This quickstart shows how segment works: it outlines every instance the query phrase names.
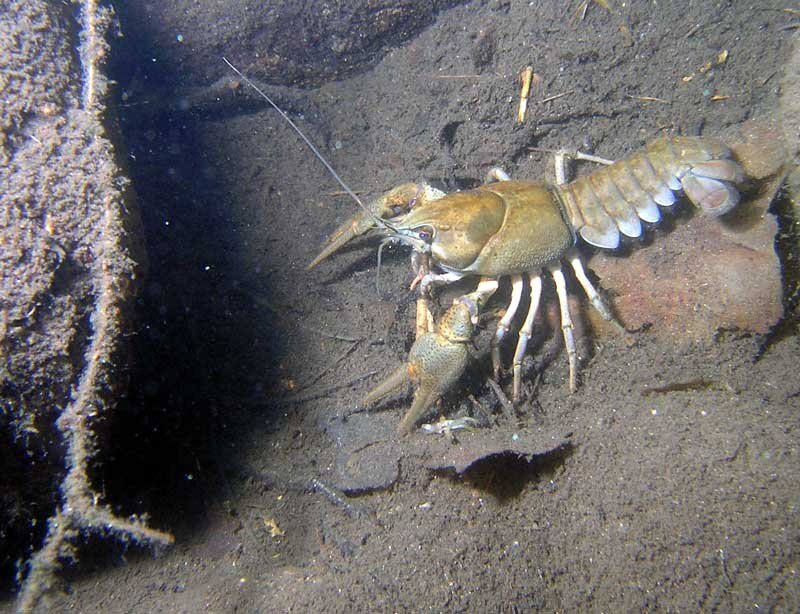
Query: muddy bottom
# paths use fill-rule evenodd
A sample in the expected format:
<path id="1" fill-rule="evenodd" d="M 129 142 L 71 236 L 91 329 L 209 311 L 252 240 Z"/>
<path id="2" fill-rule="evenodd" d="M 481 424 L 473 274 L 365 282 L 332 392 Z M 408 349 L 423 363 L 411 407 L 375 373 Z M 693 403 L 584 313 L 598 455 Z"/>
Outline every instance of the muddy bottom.
<path id="1" fill-rule="evenodd" d="M 663 338 L 646 329 L 626 336 L 598 337 L 579 327 L 580 388 L 570 395 L 559 330 L 540 320 L 524 366 L 523 399 L 509 412 L 486 381 L 489 369 L 484 356 L 428 418 L 475 416 L 483 428 L 443 435 L 394 433 L 411 398 L 399 394 L 365 413 L 358 405 L 368 390 L 405 360 L 414 337 L 415 304 L 407 249 L 386 249 L 376 290 L 375 240 L 360 239 L 314 271 L 305 271 L 323 239 L 356 209 L 322 167 L 272 110 L 230 105 L 207 111 L 149 114 L 133 106 L 124 117 L 131 167 L 148 231 L 151 271 L 141 308 L 145 321 L 137 341 L 142 364 L 123 419 L 114 426 L 118 451 L 101 476 L 120 513 L 151 512 L 154 525 L 176 531 L 177 546 L 155 558 L 135 549 L 89 545 L 70 574 L 70 592 L 58 606 L 83 611 L 320 611 L 431 610 L 452 611 L 699 609 L 795 611 L 799 606 L 797 444 L 800 386 L 796 374 L 800 343 L 791 330 L 770 337 L 726 330 L 702 339 Z M 429 29 L 367 73 L 311 91 L 297 91 L 290 112 L 353 189 L 367 199 L 405 181 L 427 179 L 447 190 L 476 186 L 496 164 L 520 178 L 552 177 L 550 149 L 581 147 L 614 159 L 665 133 L 715 135 L 775 107 L 779 72 L 788 53 L 790 17 L 779 3 L 757 8 L 741 3 L 640 3 L 611 12 L 592 2 L 583 20 L 570 3 L 473 3 L 443 12 Z M 530 64 L 539 76 L 525 123 L 517 124 L 518 72 Z M 665 233 L 680 232 L 680 224 L 668 223 L 628 250 L 647 249 Z M 579 289 L 570 278 L 578 322 L 586 306 Z M 471 285 L 468 281 L 440 294 L 441 304 Z M 494 327 L 490 317 L 476 344 L 483 349 Z M 492 308 L 504 308 L 509 290 L 503 286 Z M 552 311 L 553 290 L 547 278 L 544 299 Z M 512 380 L 506 373 L 500 383 L 508 394 Z"/>

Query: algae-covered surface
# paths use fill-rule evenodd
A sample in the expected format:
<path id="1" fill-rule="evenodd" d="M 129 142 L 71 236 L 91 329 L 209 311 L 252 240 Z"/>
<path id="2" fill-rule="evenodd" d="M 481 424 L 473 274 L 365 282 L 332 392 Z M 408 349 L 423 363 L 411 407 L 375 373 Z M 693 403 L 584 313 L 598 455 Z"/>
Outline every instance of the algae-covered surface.
<path id="1" fill-rule="evenodd" d="M 545 280 L 545 308 L 526 361 L 523 399 L 509 412 L 485 382 L 489 369 L 482 359 L 430 417 L 476 415 L 485 428 L 438 436 L 417 431 L 401 439 L 394 430 L 410 399 L 399 394 L 366 413 L 358 405 L 368 390 L 405 360 L 414 336 L 415 305 L 407 249 L 386 249 L 376 290 L 375 240 L 361 239 L 313 271 L 305 270 L 324 238 L 357 209 L 277 113 L 241 93 L 204 106 L 181 103 L 181 92 L 207 85 L 182 82 L 150 83 L 134 65 L 154 52 L 138 41 L 118 66 L 127 159 L 145 221 L 151 268 L 140 310 L 139 363 L 127 406 L 119 411 L 101 480 L 120 514 L 150 512 L 153 525 L 175 531 L 176 545 L 159 556 L 90 543 L 69 576 L 71 591 L 56 604 L 61 611 L 465 611 L 796 610 L 800 604 L 798 577 L 798 339 L 790 322 L 766 334 L 779 316 L 772 310 L 754 328 L 704 326 L 717 309 L 675 301 L 673 266 L 700 265 L 677 250 L 693 248 L 691 210 L 683 207 L 603 266 L 625 270 L 629 254 L 661 249 L 642 271 L 664 279 L 636 300 L 637 284 L 598 280 L 613 303 L 674 302 L 672 313 L 659 312 L 672 333 L 638 320 L 636 333 L 615 337 L 578 325 L 581 386 L 570 395 L 560 333 L 547 316 L 555 303 L 550 280 Z M 777 2 L 615 3 L 542 3 L 475 1 L 439 12 L 429 26 L 366 72 L 312 89 L 279 90 L 292 116 L 354 190 L 367 199 L 405 181 L 430 180 L 448 191 L 477 185 L 496 164 L 519 178 L 552 178 L 551 150 L 577 146 L 616 159 L 665 133 L 723 135 L 776 109 L 797 15 Z M 742 292 L 771 275 L 780 282 L 778 259 L 741 240 L 735 261 Z M 518 72 L 531 65 L 536 75 L 525 122 L 517 124 Z M 585 301 L 571 279 L 577 321 L 584 321 Z M 494 326 L 490 317 L 476 342 L 483 350 Z M 503 309 L 509 291 L 504 285 L 492 306 Z M 781 290 L 765 282 L 764 305 Z M 725 267 L 724 253 L 714 253 L 713 272 Z M 232 76 L 220 59 L 219 76 Z"/>

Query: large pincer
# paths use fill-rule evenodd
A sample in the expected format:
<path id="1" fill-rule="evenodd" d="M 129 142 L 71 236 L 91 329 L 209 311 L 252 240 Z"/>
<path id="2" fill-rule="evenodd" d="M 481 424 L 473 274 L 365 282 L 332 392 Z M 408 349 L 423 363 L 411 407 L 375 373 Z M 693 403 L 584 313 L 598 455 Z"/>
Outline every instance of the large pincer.
<path id="1" fill-rule="evenodd" d="M 307 270 L 312 269 L 354 238 L 364 234 L 369 230 L 380 224 L 380 220 L 390 220 L 406 214 L 414 207 L 419 207 L 444 196 L 443 192 L 425 183 L 404 183 L 387 192 L 361 209 L 350 219 L 341 225 L 327 240 L 320 254 L 307 266 Z"/>
<path id="2" fill-rule="evenodd" d="M 413 206 L 420 191 L 420 185 L 413 183 L 406 183 L 396 187 L 375 200 L 366 205 L 364 209 L 360 209 L 355 215 L 344 223 L 327 239 L 320 254 L 306 267 L 308 271 L 337 251 L 351 240 L 365 233 L 377 225 L 376 219 L 389 219 L 405 213 Z"/>
<path id="3" fill-rule="evenodd" d="M 458 300 L 444 314 L 436 331 L 422 333 L 411 348 L 408 361 L 368 394 L 364 401 L 364 405 L 370 405 L 410 382 L 417 387 L 412 405 L 400 422 L 398 429 L 402 435 L 411 431 L 418 420 L 424 416 L 431 406 L 457 382 L 470 360 L 468 345 L 473 333 L 472 313 L 465 302 Z"/>

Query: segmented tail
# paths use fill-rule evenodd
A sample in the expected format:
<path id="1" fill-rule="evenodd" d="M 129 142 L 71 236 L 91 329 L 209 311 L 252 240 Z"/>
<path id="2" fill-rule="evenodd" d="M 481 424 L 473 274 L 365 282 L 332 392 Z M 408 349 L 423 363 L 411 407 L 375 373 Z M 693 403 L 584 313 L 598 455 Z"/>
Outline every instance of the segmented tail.
<path id="1" fill-rule="evenodd" d="M 731 150 L 717 141 L 696 137 L 659 138 L 647 145 L 645 149 L 568 184 L 557 187 L 573 228 L 586 242 L 599 247 L 612 249 L 618 246 L 621 233 L 630 237 L 640 237 L 642 230 L 641 221 L 656 223 L 661 217 L 659 206 L 669 207 L 676 202 L 675 191 L 682 190 L 689 200 L 708 214 L 718 216 L 727 213 L 739 203 L 739 193 L 735 185 L 743 180 L 744 174 L 740 164 L 731 158 Z"/>

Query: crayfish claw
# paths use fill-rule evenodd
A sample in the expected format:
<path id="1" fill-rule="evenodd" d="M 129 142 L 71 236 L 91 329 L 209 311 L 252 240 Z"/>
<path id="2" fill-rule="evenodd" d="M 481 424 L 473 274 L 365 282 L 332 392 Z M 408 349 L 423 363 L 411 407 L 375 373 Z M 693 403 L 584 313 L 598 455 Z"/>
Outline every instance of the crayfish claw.
<path id="1" fill-rule="evenodd" d="M 363 211 L 361 211 L 352 218 L 340 226 L 327 240 L 325 245 L 322 250 L 306 268 L 306 270 L 310 270 L 314 268 L 329 257 L 354 238 L 363 234 L 374 226 L 373 220 Z"/>
<path id="2" fill-rule="evenodd" d="M 368 406 L 397 390 L 405 384 L 411 381 L 411 375 L 412 371 L 410 365 L 405 364 L 396 370 L 385 380 L 368 393 L 363 402 L 363 406 Z"/>
<path id="3" fill-rule="evenodd" d="M 391 393 L 410 380 L 417 388 L 412 405 L 400 422 L 398 430 L 401 434 L 406 434 L 412 430 L 418 420 L 423 417 L 430 408 L 460 377 L 470 360 L 468 346 L 473 330 L 470 311 L 463 302 L 456 302 L 443 316 L 435 332 L 425 332 L 418 337 L 411 349 L 408 362 L 397 370 L 388 378 L 369 393 L 363 404 L 368 405 Z"/>
<path id="4" fill-rule="evenodd" d="M 386 220 L 407 213 L 411 207 L 418 203 L 422 194 L 422 199 L 430 199 L 429 192 L 433 189 L 425 184 L 405 183 L 394 188 L 368 204 L 351 218 L 341 225 L 327 240 L 320 254 L 307 266 L 307 270 L 311 270 L 353 239 L 364 234 L 378 224 L 376 220 Z"/>
<path id="5" fill-rule="evenodd" d="M 435 386 L 432 387 L 421 385 L 415 394 L 413 403 L 411 407 L 404 416 L 398 426 L 398 432 L 402 435 L 410 433 L 414 427 L 416 423 L 438 399 L 444 393 Z"/>

